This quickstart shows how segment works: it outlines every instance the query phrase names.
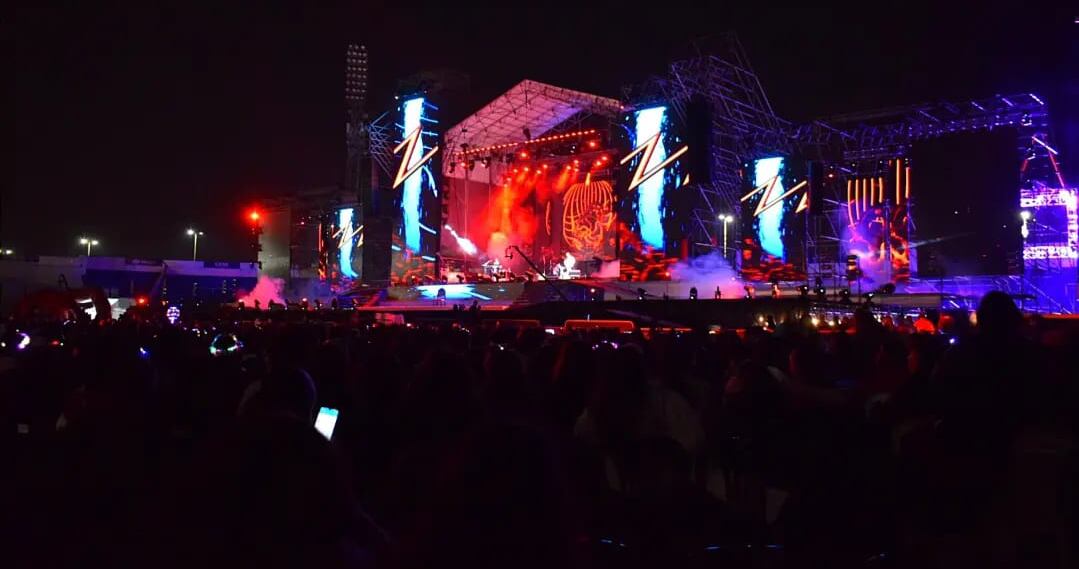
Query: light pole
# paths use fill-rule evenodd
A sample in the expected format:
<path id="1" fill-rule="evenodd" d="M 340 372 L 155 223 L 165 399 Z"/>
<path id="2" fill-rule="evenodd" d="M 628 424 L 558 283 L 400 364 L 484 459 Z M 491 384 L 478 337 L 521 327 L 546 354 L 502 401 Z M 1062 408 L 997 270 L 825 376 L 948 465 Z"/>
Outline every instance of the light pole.
<path id="1" fill-rule="evenodd" d="M 186 233 L 193 238 L 193 247 L 192 260 L 197 260 L 197 250 L 198 240 L 200 236 L 204 235 L 204 232 L 192 228 L 188 228 Z"/>
<path id="2" fill-rule="evenodd" d="M 723 224 L 723 255 L 726 260 L 728 253 L 728 229 L 729 223 L 734 220 L 733 216 L 728 214 L 721 214 L 717 217 Z"/>
<path id="3" fill-rule="evenodd" d="M 84 245 L 86 248 L 86 255 L 88 258 L 91 254 L 91 247 L 100 245 L 97 239 L 86 237 L 81 237 L 79 240 L 80 245 Z"/>

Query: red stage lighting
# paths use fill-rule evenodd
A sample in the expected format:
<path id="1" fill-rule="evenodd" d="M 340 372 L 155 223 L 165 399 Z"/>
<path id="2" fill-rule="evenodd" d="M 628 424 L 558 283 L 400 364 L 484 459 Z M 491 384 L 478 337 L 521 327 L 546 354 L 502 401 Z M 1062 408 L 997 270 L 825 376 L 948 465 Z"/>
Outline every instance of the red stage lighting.
<path id="1" fill-rule="evenodd" d="M 261 217 L 260 213 L 256 210 L 253 210 L 248 213 L 248 219 L 252 222 L 257 222 L 259 221 Z"/>
<path id="2" fill-rule="evenodd" d="M 519 154 L 519 156 L 521 159 L 525 159 L 529 158 L 529 154 L 525 151 L 521 151 Z"/>
<path id="3" fill-rule="evenodd" d="M 598 143 L 597 142 L 593 140 L 588 142 L 588 147 L 593 149 L 598 147 Z"/>

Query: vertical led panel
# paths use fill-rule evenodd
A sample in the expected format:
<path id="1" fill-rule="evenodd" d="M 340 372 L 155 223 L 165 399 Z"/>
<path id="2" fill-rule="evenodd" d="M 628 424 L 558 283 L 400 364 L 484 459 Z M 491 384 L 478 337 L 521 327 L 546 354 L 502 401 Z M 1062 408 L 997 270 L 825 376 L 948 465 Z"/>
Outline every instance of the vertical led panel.
<path id="1" fill-rule="evenodd" d="M 439 146 L 436 121 L 431 115 L 438 109 L 422 95 L 403 97 L 397 107 L 398 144 L 392 151 L 399 161 L 390 188 L 394 193 L 394 225 L 390 247 L 390 281 L 394 283 L 415 283 L 435 278 L 437 271 L 435 263 L 439 245 L 439 229 L 442 224 L 442 197 L 439 190 Z"/>
<path id="2" fill-rule="evenodd" d="M 783 203 L 778 203 L 761 211 L 757 217 L 758 221 L 758 235 L 762 249 L 766 252 L 781 259 L 785 256 L 781 228 L 785 208 Z M 761 200 L 773 200 L 785 193 L 781 173 L 784 161 L 783 157 L 773 157 L 757 160 L 754 165 L 754 185 L 758 187 L 767 185 L 770 189 L 765 189 Z"/>
<path id="3" fill-rule="evenodd" d="M 352 264 L 353 258 L 353 251 L 355 247 L 355 237 L 356 231 L 354 225 L 354 220 L 355 212 L 354 208 L 343 208 L 338 211 L 337 227 L 338 245 L 338 260 L 341 273 L 344 277 L 356 279 L 359 275 L 355 271 Z"/>
<path id="4" fill-rule="evenodd" d="M 422 185 L 422 171 L 418 169 L 409 176 L 402 182 L 401 210 L 404 242 L 407 249 L 413 252 L 417 252 L 421 250 L 420 219 L 421 213 L 420 208 Z M 422 126 L 422 120 L 424 113 L 424 98 L 420 97 L 406 100 L 403 105 L 403 136 L 408 136 Z M 406 168 L 410 170 L 416 167 L 424 155 L 423 134 L 418 137 L 417 144 L 418 148 L 407 156 Z"/>
<path id="5" fill-rule="evenodd" d="M 665 177 L 662 169 L 639 184 L 636 189 L 637 195 L 637 219 L 640 229 L 640 235 L 643 242 L 655 249 L 664 250 L 665 242 L 663 223 L 663 202 Z M 646 171 L 651 171 L 668 157 L 662 135 L 668 111 L 665 105 L 641 110 L 636 112 L 636 124 L 634 144 L 639 145 L 659 135 L 654 149 L 648 157 L 648 162 L 644 167 Z"/>

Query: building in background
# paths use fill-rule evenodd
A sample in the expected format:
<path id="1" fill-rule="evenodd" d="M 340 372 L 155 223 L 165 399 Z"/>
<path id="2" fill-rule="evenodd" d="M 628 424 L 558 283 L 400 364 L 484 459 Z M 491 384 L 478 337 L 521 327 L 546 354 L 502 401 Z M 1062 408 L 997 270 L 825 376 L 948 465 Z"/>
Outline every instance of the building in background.
<path id="1" fill-rule="evenodd" d="M 239 293 L 254 289 L 258 276 L 257 263 L 237 262 L 137 259 L 117 257 L 62 257 L 43 256 L 19 259 L 6 259 L 0 263 L 0 311 L 8 315 L 14 306 L 28 294 L 45 290 L 58 290 L 82 288 L 99 288 L 119 312 L 133 304 L 137 298 L 179 304 L 196 301 L 209 304 L 235 301 Z"/>

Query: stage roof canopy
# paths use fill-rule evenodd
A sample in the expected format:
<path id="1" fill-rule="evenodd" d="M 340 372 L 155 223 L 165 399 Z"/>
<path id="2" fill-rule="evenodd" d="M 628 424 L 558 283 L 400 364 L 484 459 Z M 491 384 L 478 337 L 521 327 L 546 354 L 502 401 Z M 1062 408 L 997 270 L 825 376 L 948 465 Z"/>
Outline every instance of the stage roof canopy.
<path id="1" fill-rule="evenodd" d="M 622 111 L 624 105 L 618 100 L 558 87 L 525 79 L 458 124 L 448 130 L 445 136 L 447 152 L 454 154 L 466 148 L 475 148 L 508 143 L 523 142 L 525 138 L 524 129 L 528 129 L 533 138 L 539 137 L 582 111 L 614 117 Z"/>

